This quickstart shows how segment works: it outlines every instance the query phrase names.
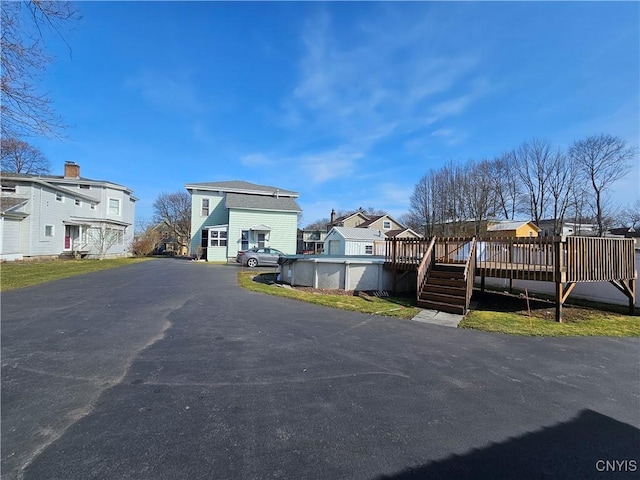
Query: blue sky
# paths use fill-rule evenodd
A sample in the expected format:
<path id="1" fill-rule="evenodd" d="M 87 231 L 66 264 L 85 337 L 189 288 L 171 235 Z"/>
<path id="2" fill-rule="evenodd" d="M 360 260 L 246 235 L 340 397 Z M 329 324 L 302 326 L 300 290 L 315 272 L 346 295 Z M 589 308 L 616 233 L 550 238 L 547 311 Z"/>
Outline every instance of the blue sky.
<path id="1" fill-rule="evenodd" d="M 50 93 L 56 110 L 70 126 L 66 139 L 39 139 L 34 142 L 52 162 L 53 173 L 61 173 L 64 160 L 80 163 L 82 176 L 113 181 L 131 187 L 139 199 L 136 216 L 151 219 L 153 202 L 160 193 L 182 190 L 186 183 L 231 180 L 242 180 L 299 191 L 304 224 L 329 215 L 331 209 L 378 208 L 397 216 L 408 210 L 410 191 L 422 175 L 450 161 L 491 158 L 536 137 L 561 147 L 589 135 L 608 132 L 638 147 L 640 131 L 640 4 L 601 2 L 535 3 L 479 2 L 411 3 L 283 2 L 236 3 L 218 2 L 84 2 L 77 4 L 83 18 L 66 37 L 72 53 L 61 41 L 50 40 L 46 48 L 57 57 L 44 76 L 42 88 Z M 616 185 L 613 199 L 624 204 L 640 197 L 640 172 L 636 161 L 631 173 Z"/>

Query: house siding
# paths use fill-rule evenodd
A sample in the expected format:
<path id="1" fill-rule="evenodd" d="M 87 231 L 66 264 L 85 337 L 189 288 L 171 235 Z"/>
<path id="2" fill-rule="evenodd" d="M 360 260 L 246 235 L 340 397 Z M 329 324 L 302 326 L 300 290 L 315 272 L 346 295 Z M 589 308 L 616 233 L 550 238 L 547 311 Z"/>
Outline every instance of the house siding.
<path id="1" fill-rule="evenodd" d="M 192 193 L 191 214 L 192 223 L 191 228 L 191 235 L 190 252 L 194 255 L 201 244 L 201 230 L 208 226 L 229 224 L 229 216 L 228 211 L 225 206 L 225 193 L 195 191 Z M 202 199 L 209 199 L 209 215 L 205 217 L 201 215 L 201 209 Z M 203 257 L 211 260 L 225 260 L 224 254 L 215 256 L 211 257 Z"/>
<path id="2" fill-rule="evenodd" d="M 121 240 L 106 251 L 104 256 L 126 256 L 133 237 L 133 228 L 135 213 L 135 201 L 127 191 L 115 187 L 95 186 L 90 190 L 79 188 L 80 179 L 76 185 L 67 182 L 58 182 L 54 179 L 47 179 L 48 185 L 20 178 L 20 184 L 16 191 L 16 196 L 27 200 L 26 205 L 18 210 L 28 215 L 20 221 L 18 242 L 20 254 L 25 257 L 38 257 L 57 256 L 65 252 L 65 223 L 76 217 L 83 219 L 89 224 L 98 225 L 101 220 L 112 220 L 127 224 L 126 226 L 111 226 L 123 231 Z M 107 215 L 108 206 L 105 200 L 110 197 L 120 199 L 120 215 Z M 90 256 L 99 253 L 88 237 L 87 244 L 83 246 Z M 53 236 L 45 237 L 45 225 L 53 226 Z M 9 232 L 5 229 L 3 233 L 3 245 L 7 245 Z M 80 196 L 94 198 L 95 210 L 91 210 L 91 201 Z M 65 188 L 69 193 L 56 190 L 56 187 Z M 62 201 L 55 200 L 57 194 L 61 195 Z M 76 205 L 75 201 L 78 197 L 81 205 Z M 78 191 L 78 196 L 74 195 L 74 191 Z"/>
<path id="3" fill-rule="evenodd" d="M 296 254 L 297 227 L 297 212 L 283 212 L 259 210 L 253 210 L 231 209 L 229 213 L 228 246 L 227 257 L 235 257 L 241 245 L 241 230 L 247 230 L 253 226 L 261 224 L 270 227 L 271 230 L 266 241 L 266 246 L 278 249 L 287 254 Z M 249 248 L 257 246 L 257 234 L 251 232 L 249 239 Z"/>

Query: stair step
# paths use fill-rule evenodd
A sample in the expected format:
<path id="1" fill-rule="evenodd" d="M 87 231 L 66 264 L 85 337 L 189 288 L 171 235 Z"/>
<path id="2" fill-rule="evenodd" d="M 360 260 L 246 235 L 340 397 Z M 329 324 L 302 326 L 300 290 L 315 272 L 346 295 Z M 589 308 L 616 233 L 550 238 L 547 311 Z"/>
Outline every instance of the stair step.
<path id="1" fill-rule="evenodd" d="M 426 301 L 418 300 L 417 303 L 418 307 L 423 308 L 441 311 L 449 313 L 453 313 L 462 315 L 466 314 L 466 310 L 464 306 L 458 305 L 452 305 L 444 303 L 438 302 Z"/>
<path id="2" fill-rule="evenodd" d="M 419 300 L 428 301 L 446 304 L 456 305 L 460 305 L 464 306 L 466 303 L 466 299 L 464 294 L 460 296 L 456 295 L 452 295 L 439 293 L 434 293 L 426 291 L 422 291 L 419 297 Z"/>
<path id="3" fill-rule="evenodd" d="M 430 285 L 447 286 L 466 289 L 466 281 L 461 279 L 455 279 L 441 278 L 429 276 L 425 284 Z"/>
<path id="4" fill-rule="evenodd" d="M 464 271 L 449 271 L 431 270 L 428 276 L 430 277 L 437 278 L 460 279 L 464 279 Z"/>
<path id="5" fill-rule="evenodd" d="M 458 296 L 460 295 L 465 296 L 466 292 L 466 285 L 444 285 L 429 283 L 424 286 L 423 292 L 439 293 Z"/>

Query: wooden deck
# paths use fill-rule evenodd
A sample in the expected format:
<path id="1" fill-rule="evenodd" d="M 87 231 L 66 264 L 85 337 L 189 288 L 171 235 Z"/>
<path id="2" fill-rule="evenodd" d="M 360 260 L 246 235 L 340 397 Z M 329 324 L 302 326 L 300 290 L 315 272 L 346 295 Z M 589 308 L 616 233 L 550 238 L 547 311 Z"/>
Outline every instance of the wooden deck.
<path id="1" fill-rule="evenodd" d="M 630 313 L 635 309 L 635 280 L 637 275 L 633 240 L 617 238 L 567 237 L 510 238 L 444 238 L 420 239 L 388 239 L 385 246 L 386 267 L 398 272 L 418 270 L 417 291 L 421 293 L 432 264 L 467 264 L 466 276 L 480 277 L 483 289 L 485 277 L 552 282 L 556 283 L 557 319 L 561 319 L 562 304 L 578 282 L 610 282 L 629 298 Z"/>

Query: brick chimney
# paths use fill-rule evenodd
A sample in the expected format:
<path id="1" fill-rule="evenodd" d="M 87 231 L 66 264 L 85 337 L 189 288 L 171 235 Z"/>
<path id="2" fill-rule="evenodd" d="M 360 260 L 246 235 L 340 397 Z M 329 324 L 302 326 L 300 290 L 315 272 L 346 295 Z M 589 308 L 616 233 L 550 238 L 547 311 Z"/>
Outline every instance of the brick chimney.
<path id="1" fill-rule="evenodd" d="M 334 209 L 332 209 L 330 219 L 331 226 L 333 226 L 335 223 L 336 217 L 336 213 Z"/>
<path id="2" fill-rule="evenodd" d="M 77 179 L 80 178 L 80 166 L 74 162 L 72 161 L 66 161 L 64 167 L 64 178 L 73 178 Z"/>

